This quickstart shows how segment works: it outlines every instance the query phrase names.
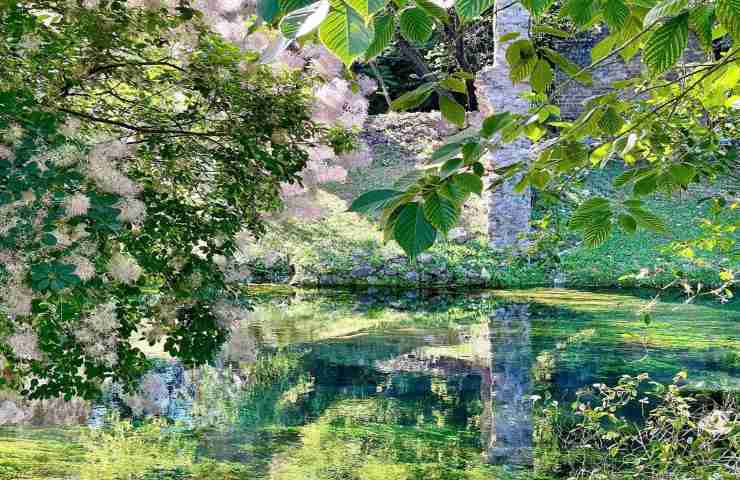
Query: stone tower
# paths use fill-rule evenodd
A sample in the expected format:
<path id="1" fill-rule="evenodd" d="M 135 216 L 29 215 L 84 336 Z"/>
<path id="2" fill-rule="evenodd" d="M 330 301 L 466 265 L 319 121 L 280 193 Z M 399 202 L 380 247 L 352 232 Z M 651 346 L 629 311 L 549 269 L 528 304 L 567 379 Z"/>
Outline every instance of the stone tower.
<path id="1" fill-rule="evenodd" d="M 505 56 L 507 48 L 511 42 L 528 36 L 530 20 L 530 13 L 520 4 L 516 4 L 496 13 L 494 37 L 496 41 L 493 64 L 479 72 L 476 79 L 476 89 L 480 110 L 487 115 L 498 112 L 527 113 L 529 106 L 528 102 L 520 97 L 520 93 L 530 90 L 529 83 L 513 84 L 510 78 L 510 69 Z M 519 195 L 513 191 L 518 178 L 506 182 L 495 191 L 489 193 L 488 204 L 488 224 L 489 244 L 496 249 L 520 249 L 524 244 L 520 238 L 529 231 L 531 212 L 531 193 L 529 189 Z M 519 139 L 503 146 L 488 156 L 489 169 L 506 166 L 517 161 L 528 158 L 531 142 L 526 139 Z M 503 42 L 497 41 L 502 36 L 514 32 L 520 34 L 514 39 Z"/>

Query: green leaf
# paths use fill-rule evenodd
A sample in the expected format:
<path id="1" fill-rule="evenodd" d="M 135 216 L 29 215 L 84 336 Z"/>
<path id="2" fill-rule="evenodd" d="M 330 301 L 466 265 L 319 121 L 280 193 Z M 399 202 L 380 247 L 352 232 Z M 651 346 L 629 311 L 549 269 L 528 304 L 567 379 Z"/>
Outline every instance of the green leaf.
<path id="1" fill-rule="evenodd" d="M 689 22 L 691 28 L 696 34 L 703 47 L 707 50 L 711 50 L 713 38 L 712 33 L 715 20 L 715 10 L 714 6 L 706 5 L 699 6 L 691 10 Z"/>
<path id="2" fill-rule="evenodd" d="M 364 55 L 366 60 L 370 60 L 381 54 L 391 43 L 395 34 L 395 20 L 394 16 L 386 14 L 387 15 L 380 15 L 374 18 L 374 28 L 375 34 L 373 40 Z"/>
<path id="3" fill-rule="evenodd" d="M 632 216 L 638 225 L 644 228 L 661 233 L 667 233 L 668 229 L 664 221 L 658 216 L 653 213 L 638 207 L 628 207 L 628 211 Z"/>
<path id="4" fill-rule="evenodd" d="M 464 145 L 462 150 L 464 163 L 467 165 L 469 165 L 478 161 L 484 153 L 480 143 L 469 143 Z"/>
<path id="5" fill-rule="evenodd" d="M 448 177 L 457 170 L 464 164 L 464 160 L 461 158 L 453 158 L 446 161 L 440 168 L 440 176 L 443 180 Z"/>
<path id="6" fill-rule="evenodd" d="M 291 40 L 309 34 L 321 24 L 328 15 L 330 8 L 330 4 L 328 0 L 322 0 L 305 7 L 294 11 L 285 16 L 281 21 L 279 25 L 280 30 L 284 37 Z"/>
<path id="7" fill-rule="evenodd" d="M 604 131 L 610 135 L 616 135 L 622 127 L 624 122 L 622 118 L 616 109 L 612 106 L 608 106 L 601 117 L 598 122 L 598 126 Z"/>
<path id="8" fill-rule="evenodd" d="M 436 19 L 440 22 L 444 24 L 450 24 L 450 18 L 447 12 L 447 10 L 441 7 L 430 0 L 415 0 L 416 5 L 423 10 L 428 14 Z"/>
<path id="9" fill-rule="evenodd" d="M 608 215 L 611 215 L 610 203 L 607 199 L 600 197 L 593 197 L 582 203 L 571 216 L 569 223 L 570 227 L 577 230 L 582 229 L 594 222 L 594 219 Z"/>
<path id="10" fill-rule="evenodd" d="M 591 56 L 592 62 L 596 62 L 600 60 L 610 54 L 613 50 L 615 46 L 618 39 L 618 35 L 609 35 L 600 41 L 592 48 L 591 52 Z"/>
<path id="11" fill-rule="evenodd" d="M 467 199 L 470 193 L 455 182 L 454 178 L 448 178 L 436 191 L 441 195 L 447 198 L 457 205 L 462 205 Z"/>
<path id="12" fill-rule="evenodd" d="M 343 0 L 351 7 L 357 12 L 361 15 L 366 18 L 370 17 L 381 10 L 387 5 L 389 0 Z"/>
<path id="13" fill-rule="evenodd" d="M 633 194 L 641 196 L 648 195 L 654 192 L 657 188 L 657 180 L 658 176 L 654 173 L 643 177 L 636 181 L 633 188 Z"/>
<path id="14" fill-rule="evenodd" d="M 462 190 L 467 193 L 473 193 L 479 196 L 481 196 L 483 189 L 483 182 L 481 178 L 476 175 L 472 173 L 463 173 L 453 177 L 453 182 Z"/>
<path id="15" fill-rule="evenodd" d="M 348 211 L 360 213 L 369 213 L 385 207 L 390 201 L 402 196 L 404 193 L 396 190 L 388 189 L 380 189 L 367 192 L 361 195 L 354 200 L 348 210 Z"/>
<path id="16" fill-rule="evenodd" d="M 257 5 L 257 10 L 259 17 L 266 21 L 266 22 L 271 23 L 277 16 L 281 10 L 279 2 L 276 0 L 258 0 Z"/>
<path id="17" fill-rule="evenodd" d="M 503 112 L 501 113 L 492 115 L 488 117 L 482 122 L 481 135 L 486 138 L 491 138 L 496 133 L 514 120 L 510 112 Z"/>
<path id="18" fill-rule="evenodd" d="M 391 109 L 395 111 L 401 111 L 416 108 L 427 100 L 437 84 L 429 82 L 424 84 L 412 91 L 404 93 L 402 96 L 394 100 L 391 104 Z"/>
<path id="19" fill-rule="evenodd" d="M 447 198 L 442 196 L 435 192 L 431 192 L 424 197 L 425 202 L 423 206 L 424 215 L 429 222 L 437 229 L 445 234 L 456 225 L 460 216 L 460 208 L 454 203 Z"/>
<path id="20" fill-rule="evenodd" d="M 441 112 L 444 118 L 457 126 L 461 128 L 465 126 L 465 108 L 450 96 L 439 94 L 439 104 Z"/>
<path id="21" fill-rule="evenodd" d="M 436 239 L 437 232 L 433 226 L 427 220 L 424 214 L 423 210 L 417 202 L 412 202 L 402 207 L 394 226 L 393 233 L 395 239 L 408 256 L 413 260 L 421 253 L 431 247 Z"/>
<path id="22" fill-rule="evenodd" d="M 41 240 L 43 244 L 49 246 L 53 246 L 57 245 L 58 242 L 56 237 L 53 234 L 47 233 L 42 236 L 42 240 Z"/>
<path id="23" fill-rule="evenodd" d="M 437 162 L 445 160 L 459 155 L 462 149 L 463 143 L 451 142 L 442 146 L 433 152 L 431 158 L 431 162 Z"/>
<path id="24" fill-rule="evenodd" d="M 552 36 L 560 38 L 569 38 L 573 36 L 573 34 L 569 32 L 551 26 L 545 25 L 538 25 L 533 28 L 533 32 L 536 33 Z"/>
<path id="25" fill-rule="evenodd" d="M 457 0 L 455 3 L 455 10 L 464 22 L 478 18 L 483 13 L 495 4 L 495 0 Z"/>
<path id="26" fill-rule="evenodd" d="M 442 87 L 457 93 L 467 94 L 467 86 L 465 80 L 453 75 L 454 76 L 449 76 L 438 83 Z"/>
<path id="27" fill-rule="evenodd" d="M 724 26 L 735 41 L 740 43 L 740 0 L 717 0 L 716 5 L 716 16 L 720 23 Z"/>
<path id="28" fill-rule="evenodd" d="M 509 32 L 499 37 L 498 42 L 502 43 L 510 41 L 519 37 L 520 36 L 520 32 Z"/>
<path id="29" fill-rule="evenodd" d="M 537 93 L 545 93 L 554 77 L 552 70 L 548 61 L 544 59 L 540 58 L 537 62 L 531 75 L 530 82 Z"/>
<path id="30" fill-rule="evenodd" d="M 650 11 L 645 15 L 642 26 L 647 27 L 652 25 L 661 19 L 667 17 L 672 17 L 682 12 L 686 7 L 688 3 L 688 0 L 662 0 L 650 9 Z"/>
<path id="31" fill-rule="evenodd" d="M 604 15 L 611 32 L 615 32 L 620 30 L 625 26 L 627 18 L 631 15 L 629 9 L 622 0 L 610 0 L 604 3 Z"/>
<path id="32" fill-rule="evenodd" d="M 431 38 L 434 28 L 434 20 L 423 9 L 416 7 L 404 9 L 400 15 L 400 27 L 402 36 L 411 43 L 425 43 Z"/>
<path id="33" fill-rule="evenodd" d="M 585 243 L 591 247 L 595 247 L 605 242 L 610 236 L 613 226 L 611 219 L 611 211 L 609 215 L 599 219 L 599 221 L 592 223 L 585 228 L 583 234 Z"/>
<path id="34" fill-rule="evenodd" d="M 626 214 L 620 214 L 618 218 L 619 225 L 626 231 L 632 233 L 636 231 L 637 227 L 637 223 L 635 219 L 631 216 Z"/>
<path id="35" fill-rule="evenodd" d="M 361 15 L 344 3 L 340 2 L 334 2 L 328 15 L 319 28 L 319 36 L 322 42 L 328 49 L 348 66 L 352 64 L 356 58 L 365 53 L 373 42 L 374 32 L 372 25 L 368 26 Z"/>
<path id="36" fill-rule="evenodd" d="M 697 173 L 695 168 L 691 165 L 683 163 L 684 164 L 674 164 L 669 167 L 669 172 L 672 177 L 681 185 L 686 186 L 691 182 Z"/>
<path id="37" fill-rule="evenodd" d="M 566 4 L 562 8 L 561 15 L 568 16 L 580 27 L 583 27 L 590 23 L 595 15 L 597 6 L 595 0 L 568 0 Z"/>
<path id="38" fill-rule="evenodd" d="M 671 68 L 679 59 L 688 44 L 688 27 L 689 13 L 684 13 L 668 21 L 656 30 L 646 43 L 644 50 L 644 62 L 649 68 L 653 74 L 659 74 Z"/>
<path id="39" fill-rule="evenodd" d="M 510 66 L 510 76 L 513 83 L 518 83 L 530 76 L 538 60 L 534 46 L 530 40 L 526 39 L 521 39 L 512 43 L 507 47 L 506 54 L 506 59 Z"/>
<path id="40" fill-rule="evenodd" d="M 541 49 L 541 50 L 545 56 L 558 66 L 569 75 L 573 77 L 582 84 L 589 85 L 593 82 L 590 72 L 581 72 L 582 68 L 569 60 L 557 52 L 549 48 L 545 47 Z"/>
<path id="41" fill-rule="evenodd" d="M 548 7 L 554 3 L 554 0 L 521 0 L 520 3 L 531 12 L 534 16 L 538 16 L 545 12 Z"/>

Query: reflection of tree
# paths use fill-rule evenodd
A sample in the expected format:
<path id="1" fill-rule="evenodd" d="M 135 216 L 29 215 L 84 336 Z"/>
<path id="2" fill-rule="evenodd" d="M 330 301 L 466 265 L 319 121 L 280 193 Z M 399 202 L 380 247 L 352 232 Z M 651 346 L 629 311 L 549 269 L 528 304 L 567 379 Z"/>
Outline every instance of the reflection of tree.
<path id="1" fill-rule="evenodd" d="M 533 432 L 531 395 L 532 391 L 531 371 L 533 359 L 530 337 L 530 327 L 529 306 L 525 304 L 514 304 L 496 309 L 491 317 L 488 325 L 490 348 L 489 362 L 492 380 L 484 384 L 482 395 L 489 411 L 482 429 L 483 442 L 490 463 L 527 464 L 532 463 Z"/>

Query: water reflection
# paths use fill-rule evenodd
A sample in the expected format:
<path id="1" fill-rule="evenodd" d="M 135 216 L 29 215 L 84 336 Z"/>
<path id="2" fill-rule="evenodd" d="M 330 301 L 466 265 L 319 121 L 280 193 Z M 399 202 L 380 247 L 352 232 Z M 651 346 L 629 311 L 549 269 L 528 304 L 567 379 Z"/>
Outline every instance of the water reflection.
<path id="1" fill-rule="evenodd" d="M 492 383 L 481 391 L 482 398 L 488 398 L 490 405 L 490 422 L 488 428 L 484 428 L 484 440 L 488 461 L 492 463 L 523 465 L 532 464 L 533 433 L 532 410 L 532 385 L 531 370 L 533 361 L 530 334 L 531 327 L 529 308 L 528 304 L 512 304 L 495 310 L 488 323 L 490 339 L 490 367 Z"/>
<path id="2" fill-rule="evenodd" d="M 100 426 L 113 409 L 137 418 L 161 416 L 180 422 L 178 428 L 196 433 L 198 459 L 238 463 L 246 469 L 247 478 L 281 480 L 348 478 L 352 480 L 472 479 L 492 478 L 495 465 L 532 465 L 537 448 L 532 431 L 539 418 L 531 396 L 547 391 L 557 400 L 570 400 L 578 389 L 596 382 L 613 383 L 620 375 L 647 372 L 658 380 L 670 379 L 678 370 L 687 369 L 695 388 L 740 390 L 740 314 L 734 306 L 719 310 L 715 305 L 660 304 L 650 326 L 644 324 L 637 313 L 647 300 L 626 294 L 555 291 L 450 293 L 375 291 L 358 294 L 305 292 L 260 297 L 254 312 L 239 324 L 221 355 L 210 366 L 190 371 L 164 356 L 143 380 L 138 394 L 126 394 L 113 386 L 93 408 L 88 423 Z"/>

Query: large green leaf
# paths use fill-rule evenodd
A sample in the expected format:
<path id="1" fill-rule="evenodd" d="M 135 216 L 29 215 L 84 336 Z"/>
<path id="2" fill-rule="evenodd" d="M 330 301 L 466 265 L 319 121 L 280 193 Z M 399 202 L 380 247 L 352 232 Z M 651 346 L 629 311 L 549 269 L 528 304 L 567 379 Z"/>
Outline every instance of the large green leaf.
<path id="1" fill-rule="evenodd" d="M 715 6 L 705 5 L 691 9 L 689 23 L 691 28 L 696 34 L 703 47 L 707 50 L 712 49 L 713 35 L 713 30 L 715 19 Z"/>
<path id="2" fill-rule="evenodd" d="M 467 193 L 473 193 L 479 196 L 482 194 L 483 188 L 483 183 L 481 178 L 476 175 L 472 173 L 462 173 L 453 177 L 453 183 L 459 187 L 459 188 Z"/>
<path id="3" fill-rule="evenodd" d="M 460 168 L 464 164 L 464 160 L 458 157 L 447 160 L 440 168 L 439 174 L 440 178 L 444 179 L 448 177 Z"/>
<path id="4" fill-rule="evenodd" d="M 665 17 L 671 17 L 682 12 L 688 3 L 688 0 L 662 0 L 654 6 L 651 9 L 644 17 L 643 24 L 646 27 L 652 25 L 656 22 Z"/>
<path id="5" fill-rule="evenodd" d="M 364 54 L 366 60 L 371 60 L 381 54 L 391 43 L 395 34 L 395 16 L 388 14 L 375 16 L 374 21 L 374 36 L 373 41 Z"/>
<path id="6" fill-rule="evenodd" d="M 630 15 L 630 10 L 622 0 L 610 0 L 604 3 L 604 15 L 611 32 L 615 32 L 621 30 L 625 25 L 627 19 Z"/>
<path id="7" fill-rule="evenodd" d="M 688 44 L 688 28 L 689 14 L 687 12 L 669 20 L 656 30 L 646 43 L 644 51 L 644 62 L 650 69 L 653 74 L 659 74 L 671 68 L 678 61 Z"/>
<path id="8" fill-rule="evenodd" d="M 591 247 L 595 247 L 603 243 L 608 239 L 613 227 L 611 219 L 611 211 L 609 214 L 603 217 L 599 217 L 598 220 L 585 227 L 583 231 L 584 240 L 587 245 Z"/>
<path id="9" fill-rule="evenodd" d="M 431 0 L 415 0 L 416 5 L 438 21 L 444 24 L 450 24 L 450 18 L 448 14 L 446 9 L 442 8 Z"/>
<path id="10" fill-rule="evenodd" d="M 367 25 L 362 16 L 343 2 L 334 1 L 327 17 L 320 25 L 319 34 L 322 43 L 348 66 L 352 64 L 355 59 L 366 52 L 372 43 L 374 35 L 373 25 Z"/>
<path id="11" fill-rule="evenodd" d="M 425 217 L 422 207 L 416 202 L 411 202 L 402 207 L 395 222 L 393 230 L 394 238 L 409 257 L 413 260 L 421 253 L 431 247 L 436 239 L 437 231 L 429 221 Z"/>
<path id="12" fill-rule="evenodd" d="M 727 30 L 736 42 L 740 42 L 740 0 L 717 0 L 716 5 L 716 15 L 719 21 Z"/>
<path id="13" fill-rule="evenodd" d="M 481 135 L 486 138 L 491 138 L 496 133 L 514 120 L 510 112 L 503 112 L 501 113 L 495 114 L 488 117 L 483 121 L 481 129 Z"/>
<path id="14" fill-rule="evenodd" d="M 595 0 L 568 0 L 562 8 L 561 15 L 569 16 L 580 27 L 586 26 L 591 22 L 595 15 L 597 10 L 597 5 Z"/>
<path id="15" fill-rule="evenodd" d="M 367 192 L 361 195 L 354 200 L 349 208 L 349 211 L 360 213 L 369 213 L 385 207 L 389 202 L 402 196 L 404 193 L 396 190 L 388 189 L 380 189 Z"/>
<path id="16" fill-rule="evenodd" d="M 439 103 L 442 116 L 448 121 L 461 128 L 465 126 L 465 108 L 450 96 L 439 94 Z"/>
<path id="17" fill-rule="evenodd" d="M 495 0 L 457 0 L 455 3 L 455 10 L 463 21 L 471 20 L 479 17 L 484 12 L 495 4 Z"/>
<path id="18" fill-rule="evenodd" d="M 343 0 L 348 4 L 356 11 L 361 15 L 366 18 L 370 17 L 384 8 L 388 4 L 389 0 Z"/>
<path id="19" fill-rule="evenodd" d="M 554 77 L 552 70 L 548 61 L 542 58 L 537 61 L 537 62 L 531 74 L 530 82 L 534 90 L 539 93 L 545 93 L 547 90 Z"/>
<path id="20" fill-rule="evenodd" d="M 433 91 L 436 83 L 430 82 L 425 84 L 412 91 L 404 93 L 403 95 L 395 100 L 391 104 L 391 109 L 395 111 L 403 111 L 417 107 L 426 101 Z"/>
<path id="21" fill-rule="evenodd" d="M 638 225 L 644 228 L 652 230 L 661 233 L 667 233 L 667 227 L 664 221 L 660 217 L 653 213 L 638 207 L 628 207 L 628 211 L 635 220 Z"/>
<path id="22" fill-rule="evenodd" d="M 413 43 L 423 43 L 427 41 L 431 38 L 434 28 L 434 22 L 431 16 L 419 7 L 412 7 L 402 11 L 400 15 L 400 25 L 401 33 L 406 40 Z"/>
<path id="23" fill-rule="evenodd" d="M 426 219 L 437 229 L 445 234 L 456 225 L 459 219 L 460 213 L 460 207 L 447 198 L 442 196 L 435 192 L 431 192 L 425 195 L 423 209 Z"/>
<path id="24" fill-rule="evenodd" d="M 611 215 L 610 203 L 607 199 L 600 197 L 594 197 L 581 204 L 571 216 L 569 223 L 570 227 L 577 230 L 585 228 L 599 219 L 599 218 Z"/>
<path id="25" fill-rule="evenodd" d="M 329 13 L 330 8 L 330 4 L 328 0 L 322 0 L 305 7 L 294 11 L 285 16 L 281 21 L 279 27 L 283 36 L 289 39 L 294 39 L 306 35 L 316 29 L 322 23 Z"/>

